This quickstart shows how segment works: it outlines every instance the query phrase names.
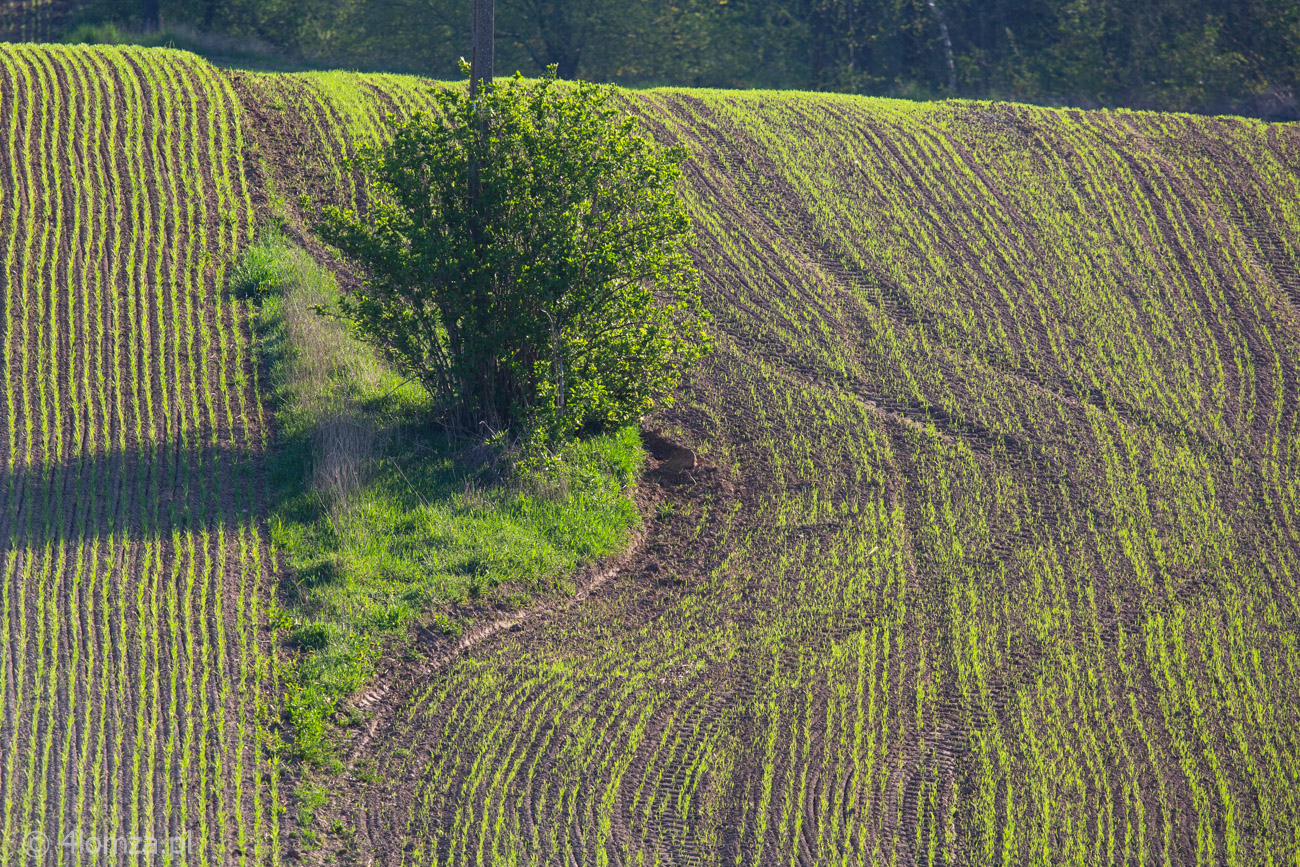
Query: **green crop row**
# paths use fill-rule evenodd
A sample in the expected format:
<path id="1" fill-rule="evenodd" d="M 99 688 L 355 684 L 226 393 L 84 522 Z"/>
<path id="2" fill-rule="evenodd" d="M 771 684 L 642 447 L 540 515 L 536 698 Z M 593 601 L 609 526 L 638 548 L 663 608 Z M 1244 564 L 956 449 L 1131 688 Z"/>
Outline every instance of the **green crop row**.
<path id="1" fill-rule="evenodd" d="M 6 171 L 0 181 L 5 283 L 3 412 L 6 432 L 4 632 L 13 651 L 4 657 L 4 745 L 0 760 L 4 837 L 1 860 L 15 860 L 28 834 L 44 833 L 52 865 L 102 863 L 90 840 L 183 836 L 184 850 L 117 852 L 118 863 L 259 864 L 278 862 L 279 795 L 266 727 L 271 663 L 260 636 L 269 559 L 256 523 L 260 484 L 250 461 L 263 444 L 245 309 L 223 294 L 222 267 L 251 233 L 252 206 L 242 169 L 241 108 L 227 79 L 191 55 L 133 49 L 7 46 L 0 50 L 0 89 L 7 97 Z"/>

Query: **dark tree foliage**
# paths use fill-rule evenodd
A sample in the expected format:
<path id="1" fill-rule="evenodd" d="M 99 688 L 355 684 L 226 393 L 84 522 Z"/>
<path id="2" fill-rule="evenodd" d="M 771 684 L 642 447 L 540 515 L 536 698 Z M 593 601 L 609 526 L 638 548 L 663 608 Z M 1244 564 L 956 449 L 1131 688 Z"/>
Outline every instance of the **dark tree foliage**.
<path id="1" fill-rule="evenodd" d="M 535 73 L 555 64 L 561 77 L 634 84 L 801 88 L 926 98 L 949 96 L 949 67 L 939 21 L 944 21 L 951 42 L 957 95 L 1060 104 L 1241 112 L 1280 119 L 1295 118 L 1300 85 L 1300 0 L 836 0 L 514 0 L 497 10 L 498 66 Z M 160 0 L 163 23 L 184 23 L 263 39 L 314 63 L 453 77 L 470 43 L 469 0 L 188 0 Z M 87 0 L 84 15 L 137 20 L 141 11 L 135 0 Z"/>
<path id="2" fill-rule="evenodd" d="M 517 77 L 480 88 L 473 100 L 462 87 L 437 92 L 438 113 L 400 124 L 391 145 L 365 149 L 357 162 L 371 182 L 371 205 L 365 214 L 326 207 L 321 233 L 366 275 L 364 287 L 344 299 L 341 312 L 371 341 L 440 400 L 450 425 L 474 431 L 507 429 L 551 436 L 634 421 L 669 396 L 683 372 L 709 346 L 696 271 L 688 254 L 689 220 L 674 190 L 686 152 L 678 146 L 662 151 L 636 132 L 636 122 L 614 106 L 612 89 L 589 84 L 558 85 L 552 69 L 534 84 Z M 477 166 L 477 196 L 470 196 L 471 166 Z"/>

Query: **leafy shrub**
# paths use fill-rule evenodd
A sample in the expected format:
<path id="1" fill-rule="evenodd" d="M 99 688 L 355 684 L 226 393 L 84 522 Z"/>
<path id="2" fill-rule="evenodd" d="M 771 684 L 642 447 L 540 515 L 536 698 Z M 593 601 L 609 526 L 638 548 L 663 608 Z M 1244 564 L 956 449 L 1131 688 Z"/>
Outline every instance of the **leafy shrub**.
<path id="1" fill-rule="evenodd" d="M 584 83 L 560 87 L 552 72 L 535 83 L 515 78 L 483 88 L 472 101 L 462 88 L 437 92 L 438 113 L 399 124 L 391 145 L 363 149 L 357 161 L 371 182 L 371 206 L 366 214 L 326 207 L 321 233 L 362 269 L 368 280 L 338 305 L 364 338 L 381 349 L 438 400 L 448 422 L 463 429 L 499 431 L 523 424 L 529 432 L 568 435 L 585 428 L 607 428 L 633 421 L 670 395 L 685 368 L 708 348 L 707 315 L 700 303 L 698 275 L 688 254 L 689 220 L 674 190 L 686 152 L 680 146 L 659 151 L 613 103 L 613 89 Z"/>

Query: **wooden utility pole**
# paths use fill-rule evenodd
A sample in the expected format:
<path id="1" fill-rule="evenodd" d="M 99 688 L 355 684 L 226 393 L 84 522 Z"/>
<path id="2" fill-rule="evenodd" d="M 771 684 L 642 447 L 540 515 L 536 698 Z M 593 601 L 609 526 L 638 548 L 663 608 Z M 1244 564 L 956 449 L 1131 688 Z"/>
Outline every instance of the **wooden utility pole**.
<path id="1" fill-rule="evenodd" d="M 494 0 L 473 0 L 472 46 L 470 80 L 470 99 L 474 99 L 482 85 L 492 83 L 494 76 Z M 477 205 L 480 189 L 480 166 L 476 156 L 470 160 L 469 171 L 470 236 L 477 241 L 481 236 L 481 227 L 477 212 Z M 488 118 L 486 112 L 480 111 L 478 130 L 480 145 L 486 141 L 488 132 Z"/>
<path id="2" fill-rule="evenodd" d="M 494 76 L 494 0 L 473 0 L 472 52 L 471 57 L 470 90 L 471 97 L 476 95 L 481 82 L 491 83 Z"/>

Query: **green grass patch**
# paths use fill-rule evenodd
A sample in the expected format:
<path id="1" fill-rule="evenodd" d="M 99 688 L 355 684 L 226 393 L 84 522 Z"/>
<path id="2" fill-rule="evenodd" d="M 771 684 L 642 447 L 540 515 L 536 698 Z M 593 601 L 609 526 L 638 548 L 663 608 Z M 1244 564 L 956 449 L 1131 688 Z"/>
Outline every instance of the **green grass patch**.
<path id="1" fill-rule="evenodd" d="M 487 604 L 522 606 L 542 595 L 572 592 L 568 580 L 580 563 L 618 549 L 640 517 L 627 492 L 639 474 L 644 453 L 635 427 L 572 442 L 556 453 L 525 454 L 499 437 L 486 443 L 451 439 L 436 425 L 430 396 L 416 383 L 405 381 L 351 334 L 345 322 L 325 314 L 339 295 L 333 276 L 279 236 L 268 236 L 248 249 L 232 275 L 235 291 L 258 298 L 258 335 L 273 393 L 277 445 L 268 463 L 274 499 L 269 528 L 283 573 L 280 625 L 294 651 L 284 708 L 294 729 L 293 752 L 314 764 L 330 760 L 329 732 L 341 700 L 367 683 L 381 654 L 408 640 L 416 623 L 454 636 Z"/>

